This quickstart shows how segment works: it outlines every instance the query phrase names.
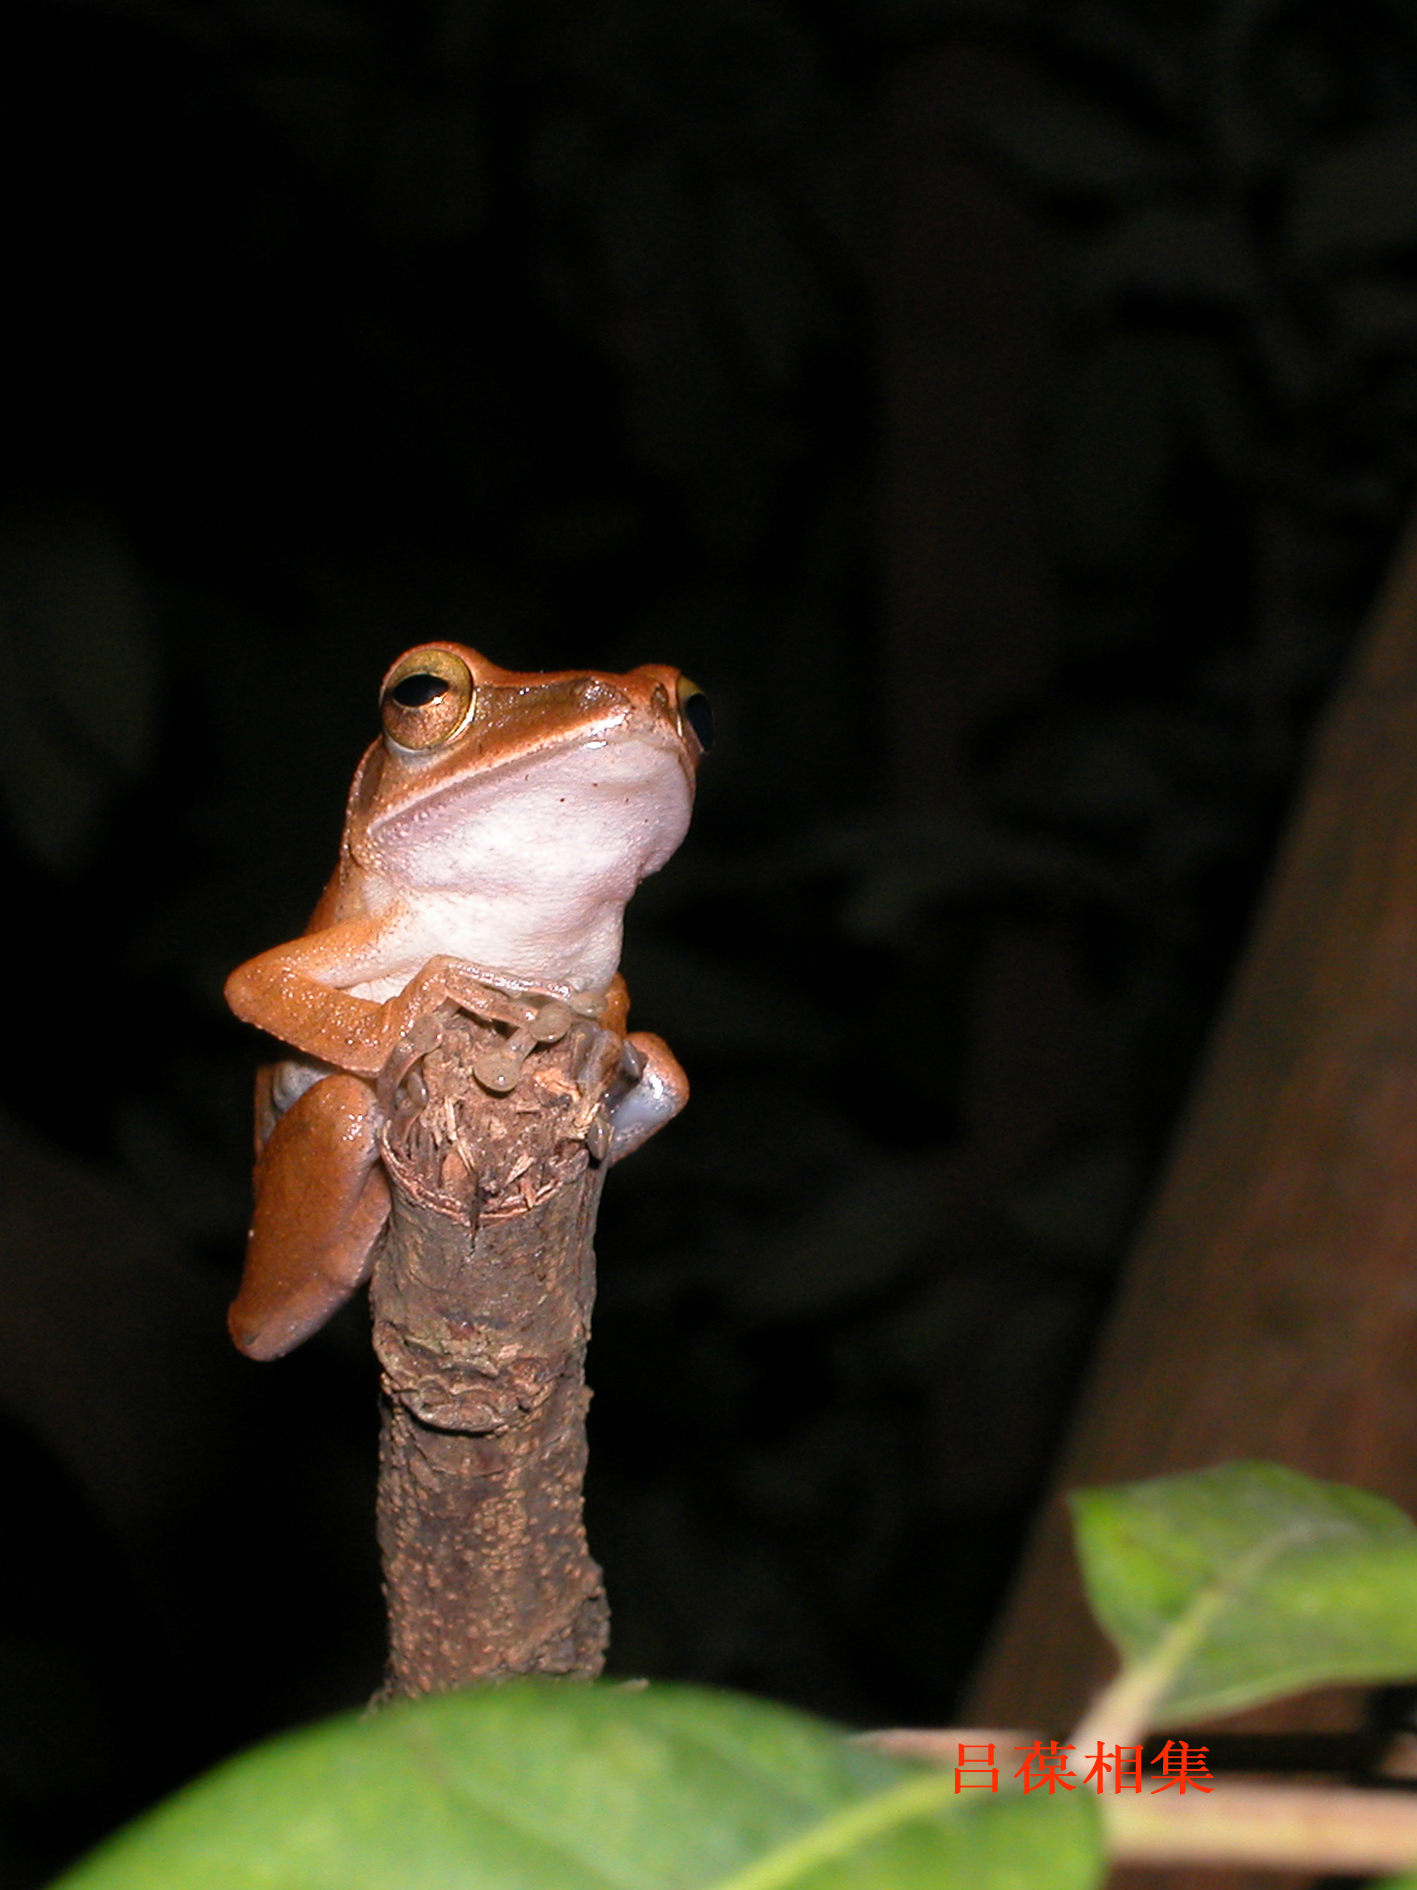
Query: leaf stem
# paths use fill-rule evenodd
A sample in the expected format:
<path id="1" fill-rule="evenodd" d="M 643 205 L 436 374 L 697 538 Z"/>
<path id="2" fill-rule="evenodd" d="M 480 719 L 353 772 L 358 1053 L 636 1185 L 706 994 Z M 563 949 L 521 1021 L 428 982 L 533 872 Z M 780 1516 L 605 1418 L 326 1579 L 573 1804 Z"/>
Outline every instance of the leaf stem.
<path id="1" fill-rule="evenodd" d="M 915 1818 L 953 1808 L 958 1802 L 949 1771 L 912 1776 L 819 1822 L 738 1871 L 710 1886 L 710 1890 L 777 1890 L 800 1879 L 806 1873 Z"/>
<path id="2" fill-rule="evenodd" d="M 1219 1777 L 1210 1792 L 1109 1794 L 1102 1798 L 1104 1837 L 1109 1856 L 1117 1863 L 1150 1866 L 1185 1863 L 1353 1874 L 1410 1869 L 1417 1865 L 1417 1795 L 1372 1789 L 1254 1785 Z M 1010 1742 L 1035 1736 L 993 1728 L 900 1729 L 857 1735 L 857 1742 L 898 1757 L 954 1768 L 959 1742 Z M 762 1881 L 735 1879 L 715 1890 L 771 1890 L 790 1879 L 775 1876 Z"/>
<path id="3" fill-rule="evenodd" d="M 1107 1849 L 1116 1862 L 1138 1864 L 1197 1863 L 1349 1874 L 1405 1869 L 1417 1864 L 1417 1801 L 1404 1794 L 1374 1790 L 1221 1784 L 1206 1794 L 1188 1793 L 1184 1799 L 1109 1797 L 1102 1802 Z"/>
<path id="4" fill-rule="evenodd" d="M 1155 1720 L 1155 1712 L 1171 1684 L 1218 1616 L 1295 1539 L 1309 1532 L 1292 1526 L 1259 1544 L 1222 1578 L 1201 1589 L 1143 1659 L 1126 1666 L 1095 1700 L 1071 1737 L 1082 1750 L 1097 1743 L 1133 1745 Z"/>

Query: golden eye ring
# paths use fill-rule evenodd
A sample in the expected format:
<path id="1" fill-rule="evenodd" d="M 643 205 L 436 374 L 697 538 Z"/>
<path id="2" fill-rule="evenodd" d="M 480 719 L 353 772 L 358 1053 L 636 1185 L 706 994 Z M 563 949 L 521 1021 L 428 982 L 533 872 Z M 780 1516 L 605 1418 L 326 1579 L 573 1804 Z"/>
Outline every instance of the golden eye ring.
<path id="1" fill-rule="evenodd" d="M 424 752 L 446 744 L 465 729 L 475 709 L 476 687 L 465 660 L 451 651 L 434 646 L 414 649 L 399 658 L 382 684 L 380 703 L 384 732 L 392 745 L 411 752 Z"/>
<path id="2" fill-rule="evenodd" d="M 714 744 L 714 719 L 712 709 L 706 694 L 688 678 L 681 675 L 678 680 L 677 689 L 680 725 L 691 732 L 701 752 L 706 755 Z"/>

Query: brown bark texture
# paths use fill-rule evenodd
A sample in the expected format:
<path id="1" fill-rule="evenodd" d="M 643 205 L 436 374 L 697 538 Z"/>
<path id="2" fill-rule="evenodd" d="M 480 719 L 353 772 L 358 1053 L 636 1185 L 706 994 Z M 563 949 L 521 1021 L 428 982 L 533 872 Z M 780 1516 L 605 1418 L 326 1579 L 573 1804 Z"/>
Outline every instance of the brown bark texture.
<path id="1" fill-rule="evenodd" d="M 1069 1727 L 1114 1665 L 1082 1601 L 1061 1500 L 1063 1490 L 1258 1456 L 1357 1484 L 1417 1510 L 1417 705 L 1417 531 L 1411 531 L 1317 744 L 1309 777 L 1243 965 L 1216 1032 L 1158 1197 L 1131 1259 L 1021 1576 L 967 1703 L 970 1717 L 1003 1723 Z M 1248 1722 L 1273 1728 L 1354 1725 L 1360 1696 L 1330 1692 L 1265 1710 Z M 1252 1873 L 1139 1873 L 1134 1881 L 1240 1890 Z"/>
<path id="2" fill-rule="evenodd" d="M 599 1569 L 589 1555 L 581 1516 L 586 1459 L 584 1363 L 594 1289 L 593 1230 L 610 1130 L 608 1107 L 622 1068 L 623 1038 L 592 1020 L 525 992 L 512 1001 L 490 992 L 486 1018 L 444 1009 L 423 1022 L 383 1075 L 384 1157 L 392 1194 L 392 1216 L 371 1284 L 374 1338 L 384 1384 L 378 1520 L 391 1643 L 385 1697 L 412 1695 L 527 1672 L 594 1675 L 603 1665 L 609 1618 Z M 512 1027 L 534 1012 L 530 1031 Z"/>

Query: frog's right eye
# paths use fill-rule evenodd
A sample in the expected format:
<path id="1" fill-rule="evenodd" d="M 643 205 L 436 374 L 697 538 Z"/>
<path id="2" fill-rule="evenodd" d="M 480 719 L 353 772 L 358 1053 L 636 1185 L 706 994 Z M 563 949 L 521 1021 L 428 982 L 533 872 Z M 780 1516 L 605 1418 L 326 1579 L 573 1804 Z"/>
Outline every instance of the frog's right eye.
<path id="1" fill-rule="evenodd" d="M 381 697 L 381 712 L 387 739 L 399 748 L 417 752 L 441 746 L 465 729 L 475 705 L 475 685 L 466 663 L 452 651 L 434 646 L 410 651 L 398 660 L 384 681 Z"/>

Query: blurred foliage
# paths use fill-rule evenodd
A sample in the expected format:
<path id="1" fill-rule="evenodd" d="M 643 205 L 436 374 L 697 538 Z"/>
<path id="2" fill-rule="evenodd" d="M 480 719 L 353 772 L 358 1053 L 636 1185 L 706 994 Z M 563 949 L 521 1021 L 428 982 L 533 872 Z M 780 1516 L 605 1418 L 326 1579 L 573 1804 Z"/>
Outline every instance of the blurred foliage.
<path id="1" fill-rule="evenodd" d="M 714 697 L 723 730 L 689 846 L 632 909 L 627 967 L 639 1020 L 670 1038 L 695 1080 L 692 1110 L 615 1178 L 603 1215 L 590 1525 L 612 1587 L 618 1669 L 736 1684 L 857 1719 L 940 1718 L 974 1651 L 1062 1423 L 1080 1360 L 1238 940 L 1316 710 L 1380 574 L 1411 486 L 1417 380 L 1417 5 L 893 0 L 576 0 L 207 0 L 31 0 L 0 27 L 14 315 L 0 477 L 0 792 L 11 893 L 9 1104 L 28 1125 L 138 1189 L 208 1271 L 233 1279 L 244 1218 L 249 1044 L 219 1007 L 225 971 L 300 926 L 332 861 L 343 796 L 385 662 L 420 636 L 456 636 L 517 667 L 678 662 Z M 893 805 L 880 766 L 899 707 L 883 686 L 874 496 L 883 116 L 893 80 L 953 46 L 988 60 L 995 80 L 953 113 L 957 152 L 1027 213 L 1046 287 L 1037 458 L 1055 627 L 1042 681 L 971 729 L 967 774 L 946 805 Z M 279 1372 L 285 1422 L 362 1441 L 374 1383 L 356 1318 Z M 354 1696 L 372 1644 L 296 1683 L 250 1662 L 247 1723 Z M 266 1545 L 274 1579 L 247 1602 L 274 1620 L 310 1546 L 296 1505 Z M 352 1582 L 371 1595 L 363 1486 L 339 1469 Z M 38 1714 L 18 1659 L 0 1674 L 7 1716 Z M 51 1855 L 65 1848 L 69 1809 L 49 1809 Z M 1044 1061 L 1010 1062 L 1022 1032 Z"/>
<path id="2" fill-rule="evenodd" d="M 820 1890 L 1089 1890 L 1107 1878 L 1108 1852 L 1126 1855 L 1156 1811 L 1102 1802 L 1108 1771 L 1117 1791 L 1130 1751 L 1140 1767 L 1147 1732 L 1321 1684 L 1360 1677 L 1406 1681 L 1417 1669 L 1412 1599 L 1417 1576 L 1417 1529 L 1399 1508 L 1349 1485 L 1321 1482 L 1274 1463 L 1234 1462 L 1184 1474 L 1074 1492 L 1075 1538 L 1090 1603 L 1120 1655 L 1120 1669 L 1064 1743 L 1005 1745 L 995 1770 L 996 1745 L 948 1743 L 917 1767 L 795 1712 L 719 1690 L 652 1683 L 568 1685 L 540 1678 L 405 1700 L 300 1731 L 247 1752 L 130 1826 L 64 1876 L 56 1890 L 312 1890 L 320 1884 L 379 1890 L 393 1880 L 468 1890 L 556 1890 L 785 1887 Z M 1202 1827 L 1197 1855 L 1261 1857 L 1284 1813 L 1255 1804 Z M 1274 1858 L 1307 1835 L 1294 1807 Z M 1170 1738 L 1150 1762 L 1169 1770 Z M 1351 1793 L 1347 1823 L 1363 1826 Z M 1210 1776 L 1203 1745 L 1194 1771 Z"/>
<path id="3" fill-rule="evenodd" d="M 61 1878 L 58 1890 L 310 1890 L 335 1882 L 345 1890 L 381 1890 L 393 1880 L 444 1890 L 757 1890 L 1088 1890 L 1096 1890 L 1106 1873 L 1102 1808 L 1083 1791 L 959 1795 L 949 1769 L 905 1765 L 847 1740 L 837 1728 L 781 1707 L 715 1690 L 660 1685 L 639 1688 L 525 1680 L 400 1702 L 376 1714 L 333 1720 L 243 1755 L 121 1834 Z"/>

